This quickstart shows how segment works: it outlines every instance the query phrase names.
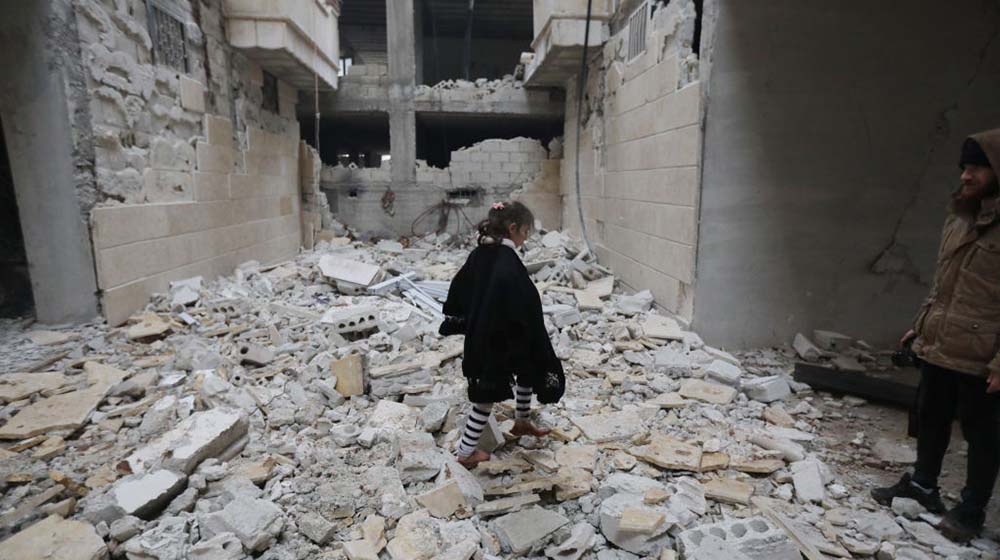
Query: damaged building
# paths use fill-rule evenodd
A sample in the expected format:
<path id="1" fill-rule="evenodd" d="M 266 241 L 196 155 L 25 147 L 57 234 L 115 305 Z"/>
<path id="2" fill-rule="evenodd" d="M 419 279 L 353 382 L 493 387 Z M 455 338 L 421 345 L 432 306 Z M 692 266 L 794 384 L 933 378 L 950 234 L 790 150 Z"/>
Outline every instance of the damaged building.
<path id="1" fill-rule="evenodd" d="M 1000 5 L 978 0 L 894 2 L 757 0 L 0 0 L 0 334 L 0 559 L 451 560 L 526 558 L 605 560 L 999 558 L 1000 512 L 995 499 L 980 538 L 954 544 L 933 528 L 940 517 L 911 499 L 880 506 L 868 493 L 916 461 L 903 410 L 915 399 L 914 369 L 894 368 L 891 351 L 930 287 L 948 194 L 956 183 L 956 152 L 964 137 L 1000 123 Z M 521 200 L 534 212 L 536 229 L 518 252 L 541 298 L 544 327 L 568 377 L 563 401 L 532 410 L 551 437 L 515 436 L 516 408 L 498 403 L 478 446 L 493 457 L 470 470 L 453 458 L 471 412 L 459 338 L 438 334 L 450 283 L 476 242 L 475 226 L 501 200 Z M 941 487 L 955 501 L 966 449 L 951 448 Z"/>

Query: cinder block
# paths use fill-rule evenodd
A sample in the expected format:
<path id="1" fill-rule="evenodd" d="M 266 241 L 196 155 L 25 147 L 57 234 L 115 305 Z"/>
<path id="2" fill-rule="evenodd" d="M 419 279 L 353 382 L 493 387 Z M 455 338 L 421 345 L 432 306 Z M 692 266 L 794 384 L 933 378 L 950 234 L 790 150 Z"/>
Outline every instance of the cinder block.
<path id="1" fill-rule="evenodd" d="M 685 559 L 692 558 L 716 557 L 710 554 L 700 555 L 698 552 L 701 547 L 709 544 L 714 539 L 722 540 L 725 545 L 754 560 L 799 560 L 801 555 L 797 547 L 784 531 L 775 527 L 766 518 L 758 517 L 728 521 L 702 525 L 683 531 L 678 537 L 679 547 Z"/>
<path id="2" fill-rule="evenodd" d="M 203 84 L 184 75 L 180 75 L 180 96 L 181 106 L 185 109 L 192 111 L 203 113 L 205 112 L 205 90 Z"/>
<path id="3" fill-rule="evenodd" d="M 205 133 L 208 143 L 215 145 L 232 147 L 233 141 L 233 126 L 229 119 L 216 115 L 206 114 L 204 117 L 204 127 Z"/>
<path id="4" fill-rule="evenodd" d="M 223 146 L 213 145 L 206 142 L 198 142 L 196 146 L 196 154 L 198 171 L 206 172 L 225 173 L 232 173 L 234 169 L 233 162 L 233 149 L 228 146 Z"/>

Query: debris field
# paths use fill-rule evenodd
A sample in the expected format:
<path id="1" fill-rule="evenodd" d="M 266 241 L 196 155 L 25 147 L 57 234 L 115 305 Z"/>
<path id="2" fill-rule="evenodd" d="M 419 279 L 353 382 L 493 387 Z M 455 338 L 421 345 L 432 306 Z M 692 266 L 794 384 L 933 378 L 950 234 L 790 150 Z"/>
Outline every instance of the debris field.
<path id="1" fill-rule="evenodd" d="M 521 256 L 542 295 L 546 324 L 567 373 L 567 394 L 558 405 L 534 407 L 535 421 L 554 429 L 549 438 L 512 437 L 513 402 L 502 403 L 479 445 L 494 456 L 471 472 L 456 463 L 453 452 L 470 406 L 461 370 L 462 338 L 437 335 L 448 284 L 475 240 L 442 235 L 367 243 L 329 235 L 312 250 L 279 265 L 242 264 L 232 276 L 206 284 L 199 277 L 175 283 L 120 329 L 99 322 L 64 330 L 8 321 L 0 334 L 0 357 L 5 365 L 0 382 L 0 558 L 210 560 L 235 559 L 466 560 L 471 558 L 795 560 L 801 558 L 998 558 L 1000 546 L 987 538 L 956 546 L 932 529 L 936 519 L 911 500 L 895 500 L 890 511 L 875 504 L 849 472 L 852 461 L 904 465 L 912 451 L 887 442 L 853 441 L 853 454 L 831 451 L 823 422 L 864 404 L 860 399 L 824 397 L 790 378 L 791 353 L 765 349 L 736 356 L 708 345 L 671 316 L 659 313 L 649 292 L 629 293 L 577 241 L 557 230 L 530 238 Z M 818 346 L 802 337 L 794 348 L 812 358 L 831 350 L 857 360 L 877 353 L 843 337 L 815 336 Z"/>

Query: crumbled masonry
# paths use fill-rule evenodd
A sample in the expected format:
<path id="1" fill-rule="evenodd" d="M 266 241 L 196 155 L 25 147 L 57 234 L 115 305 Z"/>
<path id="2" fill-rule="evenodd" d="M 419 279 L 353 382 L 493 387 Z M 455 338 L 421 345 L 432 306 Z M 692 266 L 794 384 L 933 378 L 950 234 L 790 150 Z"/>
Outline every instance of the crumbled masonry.
<path id="1" fill-rule="evenodd" d="M 596 559 L 796 560 L 801 557 L 998 558 L 1000 544 L 982 537 L 963 547 L 947 541 L 932 527 L 937 518 L 907 499 L 880 508 L 850 473 L 851 460 L 898 469 L 913 449 L 859 434 L 847 458 L 823 424 L 866 406 L 860 399 L 828 399 L 790 378 L 790 352 L 764 349 L 735 356 L 706 344 L 674 318 L 659 313 L 649 293 L 630 294 L 572 238 L 556 231 L 530 238 L 521 255 L 542 296 L 547 327 L 568 374 L 566 396 L 558 405 L 534 408 L 535 422 L 554 428 L 546 440 L 512 436 L 513 402 L 495 406 L 496 421 L 481 442 L 494 456 L 471 473 L 456 462 L 454 453 L 469 406 L 461 370 L 462 339 L 436 334 L 448 285 L 474 241 L 444 234 L 372 245 L 332 235 L 295 259 L 268 267 L 250 261 L 219 281 L 180 281 L 118 329 L 97 322 L 71 329 L 7 322 L 0 331 L 0 361 L 8 365 L 0 380 L 0 558 L 139 559 L 398 560 L 533 558 Z M 816 346 L 802 335 L 794 349 L 816 359 L 839 355 L 881 361 L 883 356 L 837 333 L 818 333 Z"/>

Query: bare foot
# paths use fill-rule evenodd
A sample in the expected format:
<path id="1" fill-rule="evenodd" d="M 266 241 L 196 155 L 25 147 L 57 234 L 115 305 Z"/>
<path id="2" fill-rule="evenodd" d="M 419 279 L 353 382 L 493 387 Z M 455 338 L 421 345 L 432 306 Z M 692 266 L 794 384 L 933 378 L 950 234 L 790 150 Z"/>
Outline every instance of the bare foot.
<path id="1" fill-rule="evenodd" d="M 469 457 L 458 457 L 457 462 L 467 469 L 472 470 L 480 463 L 490 459 L 490 454 L 481 450 L 475 450 Z"/>
<path id="2" fill-rule="evenodd" d="M 551 433 L 550 429 L 536 427 L 530 421 L 523 421 L 519 422 L 516 422 L 510 433 L 516 437 L 524 436 L 545 437 Z"/>

